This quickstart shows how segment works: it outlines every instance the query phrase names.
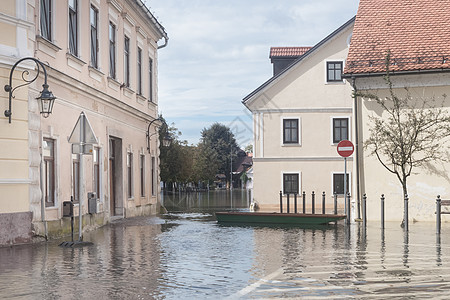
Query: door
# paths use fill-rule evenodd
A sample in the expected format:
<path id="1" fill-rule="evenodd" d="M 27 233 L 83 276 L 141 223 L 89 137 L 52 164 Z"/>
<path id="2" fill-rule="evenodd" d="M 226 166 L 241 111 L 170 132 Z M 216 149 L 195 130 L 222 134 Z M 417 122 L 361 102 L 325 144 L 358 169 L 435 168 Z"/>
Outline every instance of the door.
<path id="1" fill-rule="evenodd" d="M 110 200 L 110 216 L 119 216 L 123 215 L 123 199 L 120 197 L 122 189 L 122 171 L 121 164 L 122 166 L 121 151 L 121 139 L 112 137 L 110 137 L 109 144 L 109 182 L 110 190 L 109 188 Z"/>

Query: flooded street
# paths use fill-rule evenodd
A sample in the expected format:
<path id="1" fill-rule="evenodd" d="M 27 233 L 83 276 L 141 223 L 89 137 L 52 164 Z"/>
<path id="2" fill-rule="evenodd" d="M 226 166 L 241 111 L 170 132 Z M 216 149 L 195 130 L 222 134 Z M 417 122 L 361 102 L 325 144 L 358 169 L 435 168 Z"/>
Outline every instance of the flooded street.
<path id="1" fill-rule="evenodd" d="M 379 223 L 369 222 L 366 233 L 359 224 L 351 225 L 349 229 L 343 225 L 316 228 L 244 227 L 223 226 L 216 223 L 213 212 L 217 210 L 246 208 L 248 201 L 244 192 L 235 191 L 232 204 L 225 190 L 207 193 L 165 197 L 164 203 L 169 212 L 161 216 L 146 217 L 117 221 L 96 231 L 85 234 L 85 240 L 93 242 L 93 246 L 70 249 L 57 246 L 62 240 L 39 244 L 0 249 L 0 299 L 260 299 L 283 298 L 350 299 L 424 299 L 447 299 L 450 291 L 450 225 L 444 222 L 440 239 L 435 235 L 435 223 L 410 223 L 410 232 L 406 236 L 398 223 L 387 223 L 385 231 L 380 230 Z"/>

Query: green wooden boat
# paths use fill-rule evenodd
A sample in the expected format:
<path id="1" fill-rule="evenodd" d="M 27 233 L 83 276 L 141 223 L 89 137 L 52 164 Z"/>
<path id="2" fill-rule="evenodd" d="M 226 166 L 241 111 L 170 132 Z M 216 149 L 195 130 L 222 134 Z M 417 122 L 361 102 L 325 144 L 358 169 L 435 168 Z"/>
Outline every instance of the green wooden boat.
<path id="1" fill-rule="evenodd" d="M 216 218 L 219 223 L 250 224 L 278 224 L 301 225 L 321 225 L 340 220 L 345 219 L 347 215 L 335 214 L 310 214 L 288 213 L 246 212 L 215 212 Z"/>

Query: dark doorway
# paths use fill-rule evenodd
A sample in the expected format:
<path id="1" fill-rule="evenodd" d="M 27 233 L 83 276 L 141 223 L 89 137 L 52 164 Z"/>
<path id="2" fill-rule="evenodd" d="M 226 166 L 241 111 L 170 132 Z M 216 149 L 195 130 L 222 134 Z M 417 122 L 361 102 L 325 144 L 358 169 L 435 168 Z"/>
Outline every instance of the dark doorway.
<path id="1" fill-rule="evenodd" d="M 122 178 L 122 142 L 120 138 L 110 137 L 109 142 L 109 174 L 110 192 L 110 216 L 119 216 L 123 215 Z"/>

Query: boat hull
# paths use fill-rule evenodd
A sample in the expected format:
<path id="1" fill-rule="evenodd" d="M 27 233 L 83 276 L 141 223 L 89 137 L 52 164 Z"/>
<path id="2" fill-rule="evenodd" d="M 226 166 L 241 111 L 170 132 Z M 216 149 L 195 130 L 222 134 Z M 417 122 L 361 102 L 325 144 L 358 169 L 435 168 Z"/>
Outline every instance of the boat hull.
<path id="1" fill-rule="evenodd" d="M 321 225 L 340 220 L 345 219 L 347 215 L 329 214 L 306 214 L 284 213 L 273 213 L 251 212 L 215 212 L 216 218 L 219 223 L 233 223 L 237 224 L 241 223 L 248 224 L 254 223 L 261 224 L 287 224 L 296 225 L 294 224 L 303 225 Z"/>

